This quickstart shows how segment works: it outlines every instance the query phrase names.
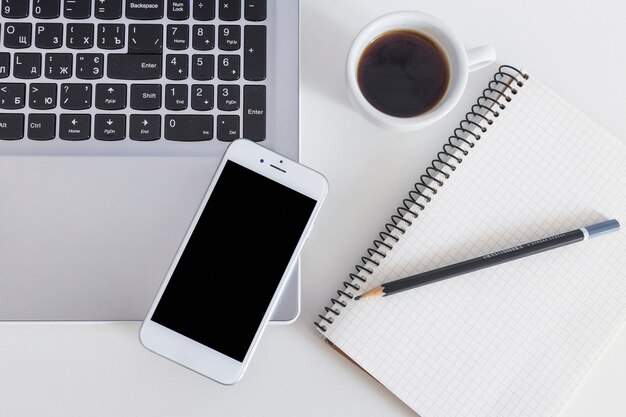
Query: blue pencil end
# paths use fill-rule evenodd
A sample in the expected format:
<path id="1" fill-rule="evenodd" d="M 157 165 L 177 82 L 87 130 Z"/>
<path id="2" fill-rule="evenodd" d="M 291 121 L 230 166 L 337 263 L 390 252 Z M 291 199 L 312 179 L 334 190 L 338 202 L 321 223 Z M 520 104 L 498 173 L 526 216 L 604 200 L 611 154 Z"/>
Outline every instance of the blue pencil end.
<path id="1" fill-rule="evenodd" d="M 589 238 L 591 238 L 602 235 L 616 231 L 620 229 L 620 224 L 616 219 L 609 220 L 589 226 L 583 228 L 588 232 Z"/>

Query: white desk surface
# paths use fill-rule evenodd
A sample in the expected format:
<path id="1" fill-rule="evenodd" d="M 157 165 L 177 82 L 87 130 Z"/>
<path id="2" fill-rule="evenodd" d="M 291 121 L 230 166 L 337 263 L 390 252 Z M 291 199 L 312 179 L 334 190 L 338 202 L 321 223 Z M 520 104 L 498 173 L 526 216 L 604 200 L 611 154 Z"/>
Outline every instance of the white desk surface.
<path id="1" fill-rule="evenodd" d="M 232 387 L 223 387 L 142 349 L 137 339 L 138 323 L 87 324 L 0 324 L 0 416 L 14 417 L 127 416 L 221 416 L 412 416 L 409 409 L 371 378 L 323 343 L 312 322 L 399 202 L 479 92 L 496 66 L 472 75 L 464 98 L 454 112 L 431 128 L 413 134 L 393 134 L 370 125 L 350 108 L 345 92 L 343 66 L 351 40 L 362 26 L 379 15 L 401 9 L 421 10 L 436 15 L 455 29 L 467 47 L 488 43 L 496 46 L 500 62 L 523 66 L 617 136 L 626 139 L 623 126 L 626 109 L 626 49 L 622 46 L 626 35 L 626 3 L 616 0 L 598 2 L 529 0 L 522 2 L 440 0 L 436 2 L 400 0 L 373 1 L 353 0 L 330 1 L 302 0 L 302 137 L 304 162 L 327 175 L 332 191 L 303 255 L 302 315 L 294 325 L 269 328 L 243 381 Z M 599 362 L 561 417 L 623 416 L 626 405 L 623 388 L 626 372 L 626 329 Z"/>

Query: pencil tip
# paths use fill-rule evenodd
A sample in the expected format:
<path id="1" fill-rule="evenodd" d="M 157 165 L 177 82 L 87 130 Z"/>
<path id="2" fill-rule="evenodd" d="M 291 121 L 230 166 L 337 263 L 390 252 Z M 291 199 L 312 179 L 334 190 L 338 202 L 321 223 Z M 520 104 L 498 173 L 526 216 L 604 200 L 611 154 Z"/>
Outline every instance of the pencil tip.
<path id="1" fill-rule="evenodd" d="M 361 295 L 360 295 L 358 296 L 357 296 L 353 299 L 358 300 L 361 298 Z"/>

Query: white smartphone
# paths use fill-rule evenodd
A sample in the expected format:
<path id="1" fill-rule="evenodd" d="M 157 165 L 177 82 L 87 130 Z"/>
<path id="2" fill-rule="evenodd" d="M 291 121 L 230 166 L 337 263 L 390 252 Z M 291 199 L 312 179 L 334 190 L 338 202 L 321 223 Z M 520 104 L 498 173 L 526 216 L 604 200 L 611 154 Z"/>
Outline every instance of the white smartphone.
<path id="1" fill-rule="evenodd" d="M 245 139 L 233 141 L 227 150 L 140 329 L 140 342 L 148 349 L 223 384 L 232 385 L 241 378 L 250 360 L 313 224 L 328 190 L 327 182 L 321 174 Z"/>

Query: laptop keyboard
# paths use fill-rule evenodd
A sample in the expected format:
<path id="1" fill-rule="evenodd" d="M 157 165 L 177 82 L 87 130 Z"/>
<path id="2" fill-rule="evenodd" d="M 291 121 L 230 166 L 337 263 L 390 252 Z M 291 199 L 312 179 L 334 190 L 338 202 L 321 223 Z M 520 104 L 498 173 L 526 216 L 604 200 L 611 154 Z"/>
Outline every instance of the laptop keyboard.
<path id="1" fill-rule="evenodd" d="M 0 141 L 68 141 L 207 142 L 227 142 L 242 137 L 262 142 L 266 138 L 267 38 L 267 0 L 1 0 L 0 95 Z"/>

